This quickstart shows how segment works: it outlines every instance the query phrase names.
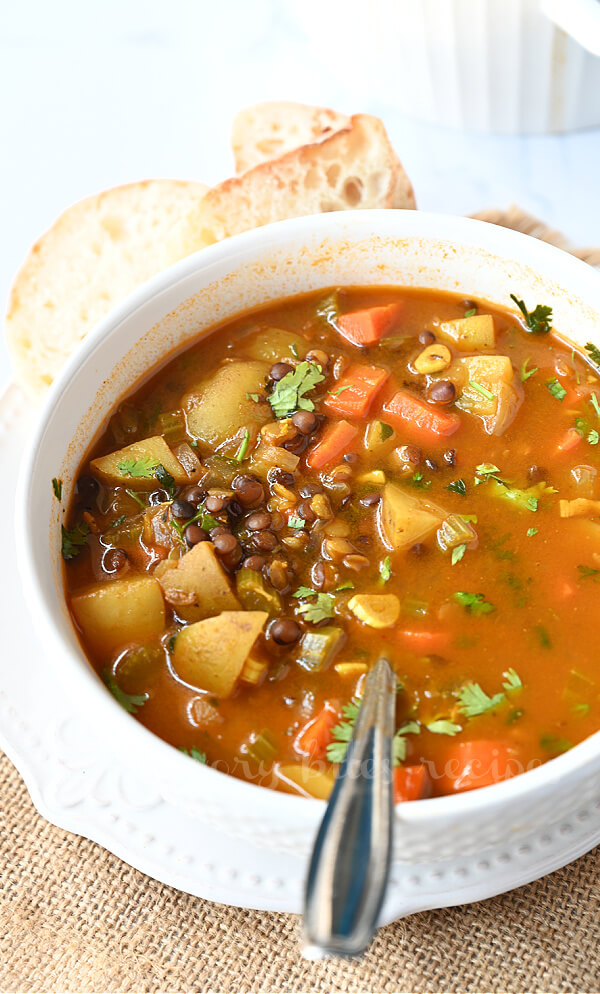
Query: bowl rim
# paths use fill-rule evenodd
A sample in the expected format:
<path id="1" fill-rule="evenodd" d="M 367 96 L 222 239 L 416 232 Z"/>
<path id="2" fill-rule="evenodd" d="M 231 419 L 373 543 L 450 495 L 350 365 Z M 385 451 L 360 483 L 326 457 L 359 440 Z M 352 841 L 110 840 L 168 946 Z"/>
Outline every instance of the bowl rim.
<path id="1" fill-rule="evenodd" d="M 600 273 L 562 249 L 519 232 L 472 218 L 418 211 L 380 209 L 331 212 L 284 220 L 242 233 L 198 251 L 157 274 L 109 311 L 78 346 L 51 386 L 41 408 L 21 466 L 17 488 L 15 523 L 19 569 L 33 620 L 43 645 L 50 643 L 52 664 L 69 690 L 67 673 L 95 714 L 97 724 L 106 721 L 130 747 L 139 764 L 142 754 L 150 769 L 159 768 L 168 778 L 169 772 L 183 774 L 182 762 L 194 763 L 195 776 L 204 777 L 208 791 L 213 787 L 217 798 L 237 791 L 237 802 L 260 803 L 260 808 L 276 815 L 278 811 L 318 823 L 327 802 L 269 789 L 222 772 L 213 766 L 201 766 L 131 718 L 113 698 L 80 649 L 78 654 L 64 641 L 46 599 L 34 563 L 36 505 L 31 485 L 36 459 L 50 420 L 60 408 L 63 390 L 77 375 L 81 365 L 100 349 L 112 331 L 131 319 L 141 307 L 190 277 L 204 273 L 208 280 L 210 269 L 226 262 L 241 267 L 266 248 L 284 246 L 287 239 L 305 234 L 343 238 L 361 230 L 364 238 L 377 237 L 379 228 L 397 227 L 394 237 L 463 241 L 534 268 L 537 260 L 560 269 L 563 284 L 573 280 L 600 298 Z M 594 762 L 600 767 L 600 729 L 565 753 L 505 781 L 463 793 L 419 800 L 395 806 L 403 821 L 430 823 L 492 810 L 527 796 L 545 792 L 554 784 L 574 776 L 584 776 Z M 176 354 L 181 348 L 162 356 L 161 362 Z"/>

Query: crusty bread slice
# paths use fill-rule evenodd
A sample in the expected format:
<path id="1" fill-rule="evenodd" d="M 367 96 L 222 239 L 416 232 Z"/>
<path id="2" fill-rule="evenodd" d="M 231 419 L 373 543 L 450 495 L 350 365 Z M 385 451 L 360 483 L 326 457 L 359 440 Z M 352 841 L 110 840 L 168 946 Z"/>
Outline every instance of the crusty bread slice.
<path id="1" fill-rule="evenodd" d="M 175 227 L 170 242 L 172 260 L 183 257 L 203 247 L 240 232 L 282 219 L 335 210 L 365 208 L 415 208 L 415 202 L 411 183 L 390 144 L 382 122 L 377 118 L 366 115 L 355 115 L 348 126 L 320 142 L 302 146 L 226 181 L 211 189 L 186 218 Z"/>
<path id="2" fill-rule="evenodd" d="M 13 285 L 6 322 L 6 337 L 16 380 L 32 394 L 39 396 L 50 385 L 66 359 L 91 328 L 117 303 L 144 282 L 169 264 L 166 242 L 174 223 L 186 215 L 201 200 L 208 188 L 202 183 L 165 180 L 151 180 L 119 187 L 85 199 L 69 208 L 33 247 Z"/>
<path id="3" fill-rule="evenodd" d="M 232 144 L 235 160 L 236 173 L 241 173 L 271 159 L 277 158 L 300 146 L 324 140 L 335 132 L 350 126 L 350 117 L 329 109 L 288 102 L 266 102 L 243 109 L 235 118 L 232 130 Z"/>

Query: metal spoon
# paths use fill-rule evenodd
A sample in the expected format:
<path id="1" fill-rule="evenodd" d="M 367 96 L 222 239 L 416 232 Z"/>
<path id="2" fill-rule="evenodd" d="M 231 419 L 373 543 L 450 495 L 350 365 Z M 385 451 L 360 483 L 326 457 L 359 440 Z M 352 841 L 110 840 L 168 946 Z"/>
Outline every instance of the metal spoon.
<path id="1" fill-rule="evenodd" d="M 364 951 L 374 935 L 389 876 L 393 836 L 392 755 L 395 710 L 396 680 L 388 661 L 382 657 L 367 677 L 364 694 L 352 737 L 338 776 L 314 845 L 306 886 L 304 920 L 304 957 L 314 959 L 329 955 L 355 956 Z"/>

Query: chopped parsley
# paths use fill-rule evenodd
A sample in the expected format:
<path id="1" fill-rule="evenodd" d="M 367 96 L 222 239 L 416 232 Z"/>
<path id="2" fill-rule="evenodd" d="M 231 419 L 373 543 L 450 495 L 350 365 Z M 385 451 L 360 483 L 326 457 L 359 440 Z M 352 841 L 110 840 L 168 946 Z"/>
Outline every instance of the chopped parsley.
<path id="1" fill-rule="evenodd" d="M 476 315 L 477 311 L 477 310 L 476 306 L 465 311 L 464 317 L 467 318 L 471 317 Z"/>
<path id="2" fill-rule="evenodd" d="M 244 437 L 236 453 L 233 458 L 235 462 L 241 462 L 245 459 L 249 446 L 250 438 L 250 434 L 248 429 L 246 428 L 244 432 Z"/>
<path id="3" fill-rule="evenodd" d="M 509 668 L 506 672 L 503 673 L 504 680 L 503 685 L 504 689 L 508 692 L 521 689 L 523 685 L 521 679 L 513 668 Z"/>
<path id="4" fill-rule="evenodd" d="M 586 436 L 587 440 L 590 445 L 597 445 L 600 440 L 600 435 L 597 429 L 591 429 Z"/>
<path id="5" fill-rule="evenodd" d="M 126 519 L 126 514 L 122 514 L 117 518 L 110 523 L 107 527 L 108 531 L 112 530 L 120 526 Z"/>
<path id="6" fill-rule="evenodd" d="M 328 395 L 334 397 L 338 397 L 345 391 L 352 388 L 352 384 L 348 384 L 348 385 L 340 387 L 333 391 L 328 391 Z"/>
<path id="7" fill-rule="evenodd" d="M 298 599 L 307 600 L 312 597 L 316 599 L 309 602 L 298 605 L 297 611 L 303 615 L 304 619 L 309 622 L 316 623 L 334 616 L 334 599 L 333 595 L 314 591 L 311 588 L 301 587 L 292 595 Z"/>
<path id="8" fill-rule="evenodd" d="M 342 763 L 346 755 L 348 745 L 352 737 L 354 726 L 360 709 L 361 701 L 357 698 L 352 698 L 352 700 L 342 707 L 342 713 L 345 719 L 334 726 L 331 733 L 334 741 L 327 746 L 326 753 L 327 759 L 333 763 Z"/>
<path id="9" fill-rule="evenodd" d="M 531 527 L 527 529 L 527 534 L 526 532 L 527 537 L 532 537 L 536 535 L 539 531 L 539 529 Z"/>
<path id="10" fill-rule="evenodd" d="M 459 479 L 454 481 L 447 485 L 444 489 L 453 492 L 462 496 L 466 496 L 466 484 L 464 478 Z"/>
<path id="11" fill-rule="evenodd" d="M 496 610 L 495 606 L 486 600 L 484 595 L 480 593 L 473 593 L 462 591 L 452 594 L 454 600 L 459 604 L 464 607 L 467 612 L 475 616 L 491 613 Z"/>
<path id="12" fill-rule="evenodd" d="M 590 401 L 598 418 L 600 418 L 600 405 L 597 398 L 595 393 L 592 393 L 591 396 Z"/>
<path id="13" fill-rule="evenodd" d="M 276 418 L 286 418 L 298 410 L 314 411 L 314 402 L 304 395 L 311 391 L 325 379 L 320 366 L 304 361 L 277 382 L 268 398 Z"/>
<path id="14" fill-rule="evenodd" d="M 542 648 L 548 649 L 552 648 L 552 643 L 549 635 L 546 628 L 542 625 L 537 625 L 534 630 L 538 636 L 539 642 Z"/>
<path id="15" fill-rule="evenodd" d="M 496 708 L 504 699 L 504 693 L 499 693 L 490 698 L 485 692 L 478 683 L 468 683 L 458 692 L 459 706 L 459 710 L 467 717 L 474 717 L 488 712 Z"/>
<path id="16" fill-rule="evenodd" d="M 393 434 L 393 430 L 392 426 L 386 423 L 379 421 L 379 424 L 381 432 L 381 441 L 383 442 L 387 440 Z"/>
<path id="17" fill-rule="evenodd" d="M 386 582 L 392 577 L 391 559 L 388 555 L 379 566 L 379 571 L 382 584 Z"/>
<path id="18" fill-rule="evenodd" d="M 125 459 L 120 462 L 117 467 L 121 475 L 136 478 L 150 478 L 154 476 L 158 463 L 150 457 L 145 456 L 138 459 Z"/>
<path id="19" fill-rule="evenodd" d="M 561 754 L 569 750 L 573 747 L 573 743 L 569 740 L 563 737 L 549 735 L 545 735 L 540 738 L 540 746 L 553 755 Z"/>
<path id="20" fill-rule="evenodd" d="M 417 489 L 428 489 L 431 485 L 431 481 L 424 481 L 422 472 L 418 471 L 413 474 L 413 475 L 410 481 L 412 486 Z"/>
<path id="21" fill-rule="evenodd" d="M 131 498 L 143 509 L 146 510 L 146 502 L 134 491 L 132 489 L 126 488 L 125 493 Z"/>
<path id="22" fill-rule="evenodd" d="M 567 392 L 560 382 L 556 379 L 546 381 L 547 388 L 554 398 L 561 402 L 565 397 Z"/>
<path id="23" fill-rule="evenodd" d="M 258 393 L 246 393 L 247 399 L 251 400 L 256 403 L 259 403 L 260 398 Z"/>
<path id="24" fill-rule="evenodd" d="M 174 479 L 170 473 L 165 468 L 162 464 L 157 464 L 154 475 L 159 484 L 166 492 L 168 497 L 172 500 L 175 496 L 176 488 Z"/>
<path id="25" fill-rule="evenodd" d="M 406 741 L 405 736 L 408 734 L 420 734 L 420 726 L 414 721 L 410 721 L 397 730 L 394 735 L 392 743 L 392 749 L 393 765 L 397 766 L 406 760 Z"/>
<path id="26" fill-rule="evenodd" d="M 453 566 L 460 562 L 464 556 L 467 547 L 465 543 L 462 543 L 454 548 L 452 551 L 451 560 L 451 565 Z"/>
<path id="27" fill-rule="evenodd" d="M 296 343 L 292 343 L 290 346 L 290 350 L 294 358 L 298 359 L 299 355 Z"/>
<path id="28" fill-rule="evenodd" d="M 130 714 L 136 714 L 140 707 L 144 705 L 148 699 L 149 695 L 145 693 L 138 695 L 127 694 L 119 687 L 113 675 L 109 669 L 105 669 L 102 674 L 103 681 L 118 703 Z"/>
<path id="29" fill-rule="evenodd" d="M 439 734 L 453 736 L 462 731 L 462 726 L 454 723 L 449 720 L 439 719 L 426 724 L 427 730 L 435 734 Z"/>
<path id="30" fill-rule="evenodd" d="M 480 394 L 490 401 L 494 400 L 495 396 L 494 394 L 482 385 L 475 381 L 469 381 L 469 386 L 475 390 Z"/>
<path id="31" fill-rule="evenodd" d="M 511 299 L 514 301 L 523 315 L 527 327 L 531 333 L 538 334 L 546 334 L 551 330 L 552 324 L 552 306 L 537 305 L 534 310 L 530 312 L 525 305 L 524 301 L 517 298 L 514 294 L 510 294 Z"/>
<path id="32" fill-rule="evenodd" d="M 61 546 L 61 552 L 64 559 L 69 560 L 76 557 L 87 543 L 87 537 L 90 531 L 89 526 L 83 521 L 78 523 L 68 530 L 62 525 L 61 530 L 62 539 Z"/>
<path id="33" fill-rule="evenodd" d="M 589 342 L 585 345 L 585 349 L 588 353 L 590 358 L 593 363 L 600 367 L 600 350 L 597 346 Z"/>
<path id="34" fill-rule="evenodd" d="M 58 478 L 52 478 L 52 487 L 54 495 L 61 502 L 62 494 L 62 480 Z"/>
<path id="35" fill-rule="evenodd" d="M 597 582 L 600 570 L 589 567 L 585 565 L 578 565 L 578 569 L 580 576 L 580 580 L 591 578 L 593 582 Z"/>
<path id="36" fill-rule="evenodd" d="M 296 517 L 290 517 L 288 520 L 288 526 L 291 528 L 300 530 L 305 528 L 306 522 L 304 519 Z"/>
<path id="37" fill-rule="evenodd" d="M 179 747 L 179 751 L 190 757 L 198 762 L 202 764 L 206 764 L 207 760 L 207 754 L 193 746 L 189 751 L 183 747 Z"/>
<path id="38" fill-rule="evenodd" d="M 223 523 L 213 517 L 201 507 L 200 507 L 194 516 L 181 524 L 173 518 L 170 523 L 183 541 L 184 533 L 188 526 L 197 523 L 205 531 L 209 531 L 213 528 L 220 526 Z"/>
<path id="39" fill-rule="evenodd" d="M 538 366 L 528 370 L 527 366 L 530 360 L 531 359 L 527 358 L 522 365 L 520 377 L 521 377 L 521 382 L 525 382 L 527 380 L 537 372 L 538 372 Z"/>

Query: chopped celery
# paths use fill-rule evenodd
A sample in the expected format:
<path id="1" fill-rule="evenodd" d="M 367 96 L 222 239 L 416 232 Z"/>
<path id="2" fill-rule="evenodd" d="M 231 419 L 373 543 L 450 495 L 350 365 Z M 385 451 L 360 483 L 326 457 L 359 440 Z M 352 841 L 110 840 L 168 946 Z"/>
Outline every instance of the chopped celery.
<path id="1" fill-rule="evenodd" d="M 156 432 L 164 437 L 171 446 L 186 439 L 186 431 L 184 413 L 180 410 L 160 413 L 156 421 Z"/>
<path id="2" fill-rule="evenodd" d="M 129 440 L 140 431 L 142 427 L 142 423 L 140 411 L 135 406 L 128 404 L 124 404 L 120 409 L 112 418 L 110 424 L 110 430 L 117 445 L 122 445 Z"/>
<path id="3" fill-rule="evenodd" d="M 138 514 L 136 517 L 127 519 L 123 522 L 120 518 L 108 526 L 103 535 L 110 547 L 118 547 L 137 544 L 141 536 L 144 524 L 144 517 Z"/>
<path id="4" fill-rule="evenodd" d="M 263 610 L 271 614 L 279 613 L 282 609 L 281 600 L 276 590 L 267 588 L 261 574 L 255 570 L 242 567 L 236 574 L 236 589 L 237 595 L 243 607 L 247 610 Z"/>
<path id="5" fill-rule="evenodd" d="M 448 551 L 456 548 L 462 545 L 467 545 L 472 542 L 477 538 L 477 534 L 469 522 L 464 521 L 463 516 L 456 514 L 450 514 L 442 523 L 437 532 L 437 538 L 438 544 L 443 551 Z"/>
<path id="6" fill-rule="evenodd" d="M 138 646 L 128 650 L 117 660 L 115 675 L 119 684 L 126 693 L 137 693 L 146 688 L 146 684 L 158 673 L 163 666 L 165 661 L 164 651 L 160 646 Z"/>
<path id="7" fill-rule="evenodd" d="M 317 630 L 305 632 L 301 639 L 297 661 L 304 669 L 314 672 L 322 671 L 328 666 L 334 656 L 344 643 L 346 636 L 342 629 L 334 626 L 329 626 Z"/>
<path id="8" fill-rule="evenodd" d="M 245 683 L 255 685 L 259 683 L 263 675 L 267 669 L 267 663 L 251 655 L 246 660 L 240 674 L 240 680 Z"/>
<path id="9" fill-rule="evenodd" d="M 415 597 L 406 597 L 401 604 L 401 613 L 409 616 L 416 617 L 426 616 L 429 610 L 428 603 Z"/>
<path id="10" fill-rule="evenodd" d="M 241 340 L 240 345 L 244 352 L 253 359 L 266 361 L 272 364 L 278 361 L 284 361 L 293 358 L 304 359 L 308 348 L 308 343 L 301 335 L 277 328 L 269 327 L 262 329 L 257 333 Z"/>
<path id="11" fill-rule="evenodd" d="M 205 469 L 209 470 L 209 475 L 203 481 L 203 486 L 213 488 L 224 484 L 229 485 L 235 476 L 240 472 L 239 465 L 233 460 L 218 454 L 210 456 L 204 460 L 204 465 Z"/>
<path id="12" fill-rule="evenodd" d="M 252 759 L 258 764 L 271 762 L 276 754 L 277 750 L 272 734 L 269 730 L 264 730 L 259 733 L 252 733 L 245 750 L 246 755 Z"/>

